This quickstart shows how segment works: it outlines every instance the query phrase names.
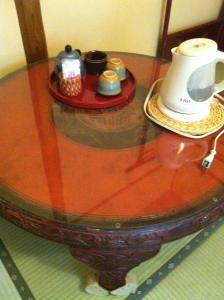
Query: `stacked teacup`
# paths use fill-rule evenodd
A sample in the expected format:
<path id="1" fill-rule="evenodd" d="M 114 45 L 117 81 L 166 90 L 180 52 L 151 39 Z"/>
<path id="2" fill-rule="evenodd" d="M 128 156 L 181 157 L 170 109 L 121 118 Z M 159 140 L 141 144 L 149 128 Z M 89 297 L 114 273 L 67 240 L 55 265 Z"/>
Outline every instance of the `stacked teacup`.
<path id="1" fill-rule="evenodd" d="M 107 62 L 106 67 L 106 71 L 103 72 L 99 78 L 97 88 L 98 93 L 99 93 L 105 96 L 114 96 L 120 94 L 122 90 L 121 87 L 121 81 L 125 80 L 126 78 L 126 70 L 125 66 L 123 62 L 120 58 L 112 58 Z"/>

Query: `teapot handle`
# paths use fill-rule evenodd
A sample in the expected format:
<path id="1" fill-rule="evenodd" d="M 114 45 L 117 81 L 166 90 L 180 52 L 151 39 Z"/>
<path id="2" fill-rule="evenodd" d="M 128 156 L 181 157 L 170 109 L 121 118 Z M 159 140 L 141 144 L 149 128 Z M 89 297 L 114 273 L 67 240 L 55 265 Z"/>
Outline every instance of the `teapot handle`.
<path id="1" fill-rule="evenodd" d="M 216 93 L 220 92 L 224 90 L 224 80 L 222 80 L 222 81 L 214 85 L 215 89 L 214 87 L 215 93 Z M 224 63 L 224 52 L 218 50 L 217 53 L 218 51 L 217 55 L 216 62 L 220 62 Z"/>
<path id="2" fill-rule="evenodd" d="M 81 57 L 81 50 L 79 49 L 75 49 L 75 51 L 77 51 Z"/>

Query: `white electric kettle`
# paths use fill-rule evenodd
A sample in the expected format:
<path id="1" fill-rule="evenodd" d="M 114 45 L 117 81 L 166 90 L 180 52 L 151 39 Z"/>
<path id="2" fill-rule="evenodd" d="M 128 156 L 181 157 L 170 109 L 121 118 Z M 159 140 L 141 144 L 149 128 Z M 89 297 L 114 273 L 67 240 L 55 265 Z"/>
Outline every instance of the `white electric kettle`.
<path id="1" fill-rule="evenodd" d="M 184 122 L 192 122 L 200 120 L 207 117 L 210 111 L 210 105 L 213 99 L 213 94 L 224 90 L 224 80 L 217 84 L 215 84 L 216 63 L 220 61 L 224 63 L 224 52 L 218 51 L 216 42 L 212 40 L 203 38 L 198 38 L 185 41 L 175 48 L 171 50 L 173 57 L 172 62 L 166 76 L 163 81 L 160 92 L 160 97 L 158 101 L 159 108 L 164 114 L 173 119 Z"/>

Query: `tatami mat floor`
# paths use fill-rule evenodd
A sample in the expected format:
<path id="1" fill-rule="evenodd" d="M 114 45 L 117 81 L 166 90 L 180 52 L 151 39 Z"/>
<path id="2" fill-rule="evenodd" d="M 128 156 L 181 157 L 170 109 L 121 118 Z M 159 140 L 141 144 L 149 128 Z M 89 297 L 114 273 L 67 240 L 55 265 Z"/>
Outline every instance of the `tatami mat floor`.
<path id="1" fill-rule="evenodd" d="M 224 291 L 223 287 L 224 275 L 224 239 L 222 238 L 224 233 L 224 227 L 222 219 L 207 229 L 185 238 L 165 245 L 157 256 L 131 271 L 138 277 L 139 288 L 136 294 L 125 297 L 106 296 L 106 297 L 93 296 L 89 295 L 84 292 L 84 278 L 93 271 L 85 265 L 73 259 L 70 255 L 67 246 L 48 241 L 32 235 L 22 230 L 0 218 L 0 235 L 1 239 L 0 246 L 0 300 L 30 300 L 34 299 L 39 300 L 80 300 L 97 299 L 95 300 L 115 299 L 119 300 L 127 299 L 164 300 L 162 299 L 181 300 L 203 300 L 220 300 L 224 299 Z"/>

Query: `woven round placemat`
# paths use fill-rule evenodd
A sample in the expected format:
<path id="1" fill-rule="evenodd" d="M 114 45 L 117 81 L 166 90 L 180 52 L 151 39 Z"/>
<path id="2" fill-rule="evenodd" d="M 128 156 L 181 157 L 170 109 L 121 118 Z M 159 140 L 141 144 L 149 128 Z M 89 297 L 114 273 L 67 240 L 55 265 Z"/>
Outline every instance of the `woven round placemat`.
<path id="1" fill-rule="evenodd" d="M 194 135 L 206 134 L 207 133 L 212 132 L 216 129 L 220 128 L 224 123 L 224 109 L 218 104 L 218 100 L 214 99 L 213 103 L 211 105 L 209 116 L 199 121 L 191 122 L 183 122 L 177 121 L 166 116 L 160 111 L 158 107 L 157 102 L 159 98 L 159 94 L 155 94 L 149 101 L 147 106 L 147 110 L 150 115 L 161 123 L 176 130 L 180 131 Z"/>

